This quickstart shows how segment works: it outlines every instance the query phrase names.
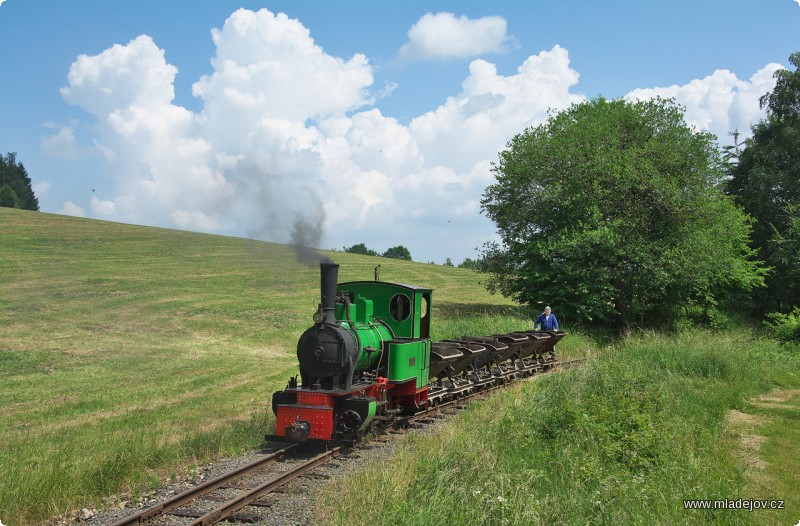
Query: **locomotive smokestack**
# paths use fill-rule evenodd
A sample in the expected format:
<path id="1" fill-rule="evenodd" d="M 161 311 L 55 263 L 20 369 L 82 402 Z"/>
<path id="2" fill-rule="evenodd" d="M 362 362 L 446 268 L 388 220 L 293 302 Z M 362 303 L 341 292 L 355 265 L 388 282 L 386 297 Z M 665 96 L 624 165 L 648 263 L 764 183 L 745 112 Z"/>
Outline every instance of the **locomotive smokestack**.
<path id="1" fill-rule="evenodd" d="M 332 262 L 320 262 L 321 282 L 321 301 L 322 311 L 324 315 L 324 322 L 331 323 L 335 323 L 335 300 L 338 277 L 339 264 Z"/>

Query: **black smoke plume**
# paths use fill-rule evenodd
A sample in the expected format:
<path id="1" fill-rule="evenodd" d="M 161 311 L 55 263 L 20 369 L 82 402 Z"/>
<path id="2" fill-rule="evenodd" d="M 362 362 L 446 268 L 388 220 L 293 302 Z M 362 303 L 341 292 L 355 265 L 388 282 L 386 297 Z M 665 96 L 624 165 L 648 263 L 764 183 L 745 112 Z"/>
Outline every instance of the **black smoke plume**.
<path id="1" fill-rule="evenodd" d="M 326 215 L 325 211 L 319 199 L 314 196 L 314 206 L 305 214 L 297 214 L 295 221 L 292 227 L 291 242 L 299 261 L 309 266 L 314 266 L 320 263 L 334 263 L 331 259 L 326 256 L 319 253 L 312 247 L 318 246 L 322 237 Z"/>

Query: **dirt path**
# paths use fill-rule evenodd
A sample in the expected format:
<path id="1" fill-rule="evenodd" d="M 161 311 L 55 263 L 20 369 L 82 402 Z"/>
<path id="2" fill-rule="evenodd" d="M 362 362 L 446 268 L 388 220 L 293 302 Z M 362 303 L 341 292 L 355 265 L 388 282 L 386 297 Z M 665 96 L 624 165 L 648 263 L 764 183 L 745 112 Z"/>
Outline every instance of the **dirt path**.
<path id="1" fill-rule="evenodd" d="M 742 411 L 732 410 L 728 413 L 725 439 L 731 444 L 735 457 L 742 465 L 748 484 L 742 490 L 741 497 L 771 500 L 784 500 L 785 510 L 758 510 L 753 512 L 752 520 L 757 524 L 781 525 L 796 524 L 800 521 L 800 389 L 776 390 L 748 401 Z"/>

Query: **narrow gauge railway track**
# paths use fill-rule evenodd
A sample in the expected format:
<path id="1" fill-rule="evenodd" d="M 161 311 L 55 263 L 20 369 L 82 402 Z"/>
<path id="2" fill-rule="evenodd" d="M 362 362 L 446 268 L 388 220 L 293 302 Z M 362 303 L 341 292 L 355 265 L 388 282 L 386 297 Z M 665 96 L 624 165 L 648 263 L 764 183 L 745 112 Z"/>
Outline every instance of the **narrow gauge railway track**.
<path id="1" fill-rule="evenodd" d="M 302 444 L 290 444 L 266 456 L 185 491 L 157 504 L 144 509 L 116 522 L 111 526 L 127 526 L 164 523 L 164 516 L 173 516 L 168 523 L 195 526 L 206 526 L 225 520 L 251 522 L 258 519 L 251 514 L 236 513 L 248 506 L 271 506 L 271 502 L 261 500 L 264 496 L 281 488 L 296 479 L 344 453 L 340 446 L 299 460 L 297 465 L 278 473 L 267 473 L 275 463 L 286 459 L 291 454 L 303 455 Z M 449 409 L 465 407 L 465 403 L 472 399 L 481 398 L 516 381 L 539 376 L 551 370 L 574 366 L 585 359 L 576 359 L 567 361 L 554 361 L 533 369 L 509 382 L 492 386 L 437 405 L 414 415 L 399 418 L 377 429 L 375 435 L 394 429 L 403 429 L 411 427 Z M 267 477 L 267 481 L 247 479 L 255 475 L 260 478 Z M 227 493 L 225 497 L 220 495 L 220 491 Z"/>
<path id="2" fill-rule="evenodd" d="M 287 470 L 269 476 L 267 481 L 253 480 L 257 476 L 262 476 L 275 463 L 286 458 L 289 452 L 295 453 L 300 449 L 298 444 L 292 444 L 262 458 L 185 491 L 156 505 L 147 508 L 116 522 L 111 526 L 123 526 L 156 524 L 166 515 L 186 518 L 188 522 L 181 522 L 180 525 L 195 526 L 207 526 L 227 519 L 252 521 L 251 516 L 237 516 L 236 512 L 247 506 L 258 506 L 260 498 L 284 486 L 293 480 L 336 457 L 340 454 L 341 448 L 337 447 L 312 456 Z M 235 496 L 222 497 L 218 492 L 223 490 L 227 493 L 235 492 Z"/>

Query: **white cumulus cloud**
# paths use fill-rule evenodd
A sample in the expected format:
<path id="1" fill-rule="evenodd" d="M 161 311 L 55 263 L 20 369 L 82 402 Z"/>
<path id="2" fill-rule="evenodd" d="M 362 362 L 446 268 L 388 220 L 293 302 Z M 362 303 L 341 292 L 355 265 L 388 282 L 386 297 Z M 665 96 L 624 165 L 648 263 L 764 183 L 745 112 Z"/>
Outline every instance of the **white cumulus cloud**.
<path id="1" fill-rule="evenodd" d="M 69 85 L 61 89 L 61 94 L 67 102 L 83 108 L 99 117 L 106 117 L 126 107 L 157 107 L 168 103 L 174 98 L 173 81 L 178 69 L 164 61 L 164 51 L 158 48 L 149 36 L 141 35 L 126 45 L 118 44 L 96 56 L 80 55 L 72 65 L 68 74 Z"/>
<path id="2" fill-rule="evenodd" d="M 265 9 L 256 12 L 240 9 L 230 16 L 221 30 L 215 28 L 211 35 L 218 51 L 212 61 L 215 70 L 213 74 L 201 78 L 193 87 L 194 94 L 205 101 L 204 118 L 211 120 L 233 120 L 228 117 L 231 113 L 248 128 L 258 126 L 258 120 L 265 118 L 298 121 L 339 115 L 369 103 L 371 99 L 367 90 L 373 81 L 372 70 L 365 56 L 358 54 L 347 60 L 328 55 L 322 48 L 315 44 L 308 31 L 299 21 L 290 19 L 283 13 L 276 15 Z"/>
<path id="3" fill-rule="evenodd" d="M 481 60 L 475 60 L 470 64 L 469 75 L 462 84 L 463 92 L 451 97 L 437 109 L 415 118 L 409 127 L 427 160 L 469 171 L 475 162 L 494 159 L 510 138 L 528 126 L 538 124 L 546 120 L 548 108 L 560 109 L 585 99 L 582 95 L 572 93 L 570 89 L 578 82 L 578 73 L 571 68 L 567 50 L 556 45 L 553 49 L 528 58 L 518 67 L 517 74 L 509 76 L 499 75 L 494 64 Z"/>
<path id="4" fill-rule="evenodd" d="M 225 180 L 209 164 L 211 147 L 199 134 L 197 115 L 172 103 L 174 96 L 173 84 L 177 69 L 165 61 L 164 52 L 147 36 L 141 36 L 124 45 L 117 45 L 95 56 L 82 55 L 72 64 L 68 77 L 69 84 L 60 91 L 67 102 L 82 108 L 97 118 L 100 132 L 95 145 L 110 163 L 119 183 L 116 197 L 103 201 L 93 199 L 92 210 L 103 218 L 170 225 L 168 218 L 173 209 L 190 203 L 194 206 L 214 206 L 219 200 L 229 198 L 231 193 Z M 209 224 L 203 221 L 198 228 Z"/>
<path id="5" fill-rule="evenodd" d="M 728 134 L 737 130 L 744 136 L 749 135 L 750 125 L 763 116 L 763 112 L 759 107 L 759 98 L 773 89 L 775 82 L 772 73 L 784 67 L 778 64 L 771 63 L 757 71 L 747 80 L 740 79 L 733 73 L 727 70 L 717 70 L 707 77 L 693 80 L 687 84 L 634 90 L 624 97 L 631 100 L 643 100 L 657 97 L 672 98 L 686 108 L 685 119 L 687 123 L 702 131 L 708 131 L 716 135 L 721 144 L 731 144 L 732 140 Z"/>
<path id="6" fill-rule="evenodd" d="M 459 92 L 405 124 L 373 107 L 382 90 L 373 86 L 373 68 L 362 54 L 343 59 L 324 52 L 300 22 L 264 9 L 256 12 L 241 9 L 232 14 L 221 28 L 211 31 L 216 50 L 211 62 L 214 70 L 194 83 L 193 92 L 203 104 L 197 113 L 173 103 L 173 87 L 178 68 L 165 61 L 165 54 L 150 37 L 142 36 L 93 56 L 80 56 L 72 65 L 62 95 L 66 101 L 84 109 L 95 118 L 91 147 L 103 153 L 109 175 L 118 181 L 112 194 L 94 196 L 86 206 L 94 218 L 254 237 L 286 243 L 298 219 L 314 229 L 325 227 L 321 246 L 336 247 L 362 242 L 379 251 L 403 243 L 417 260 L 474 257 L 473 249 L 494 236 L 494 227 L 479 211 L 481 194 L 492 179 L 491 163 L 512 136 L 547 119 L 549 109 L 558 110 L 585 99 L 574 90 L 580 76 L 571 66 L 568 51 L 558 45 L 527 58 L 512 75 L 501 75 L 493 63 L 480 59 L 472 60 Z M 769 65 L 746 82 L 719 71 L 690 85 L 636 92 L 630 96 L 669 95 L 671 89 L 681 102 L 694 101 L 692 119 L 712 130 L 758 114 L 757 97 L 770 80 Z M 493 46 L 481 44 L 483 50 L 495 49 L 507 40 L 505 23 L 494 21 Z M 63 128 L 47 143 L 54 148 L 80 141 Z M 84 208 L 67 202 L 62 212 L 83 215 Z M 474 26 L 453 18 L 467 34 Z"/>
<path id="7" fill-rule="evenodd" d="M 499 15 L 473 19 L 464 16 L 456 17 L 453 13 L 441 12 L 436 14 L 428 13 L 422 16 L 408 31 L 409 41 L 401 47 L 399 54 L 403 58 L 419 60 L 426 59 L 439 59 L 462 58 L 484 54 L 502 52 L 506 43 L 512 38 L 507 35 L 507 21 Z"/>
<path id="8" fill-rule="evenodd" d="M 40 140 L 40 149 L 44 155 L 52 158 L 70 160 L 75 159 L 79 156 L 77 142 L 72 128 L 68 126 L 64 126 L 55 134 Z"/>
<path id="9" fill-rule="evenodd" d="M 107 218 L 115 218 L 117 211 L 117 202 L 126 200 L 125 198 L 117 199 L 116 201 L 112 200 L 101 200 L 93 196 L 90 202 L 90 208 L 96 217 Z"/>
<path id="10" fill-rule="evenodd" d="M 70 201 L 66 201 L 61 208 L 58 213 L 60 214 L 73 216 L 80 217 L 85 217 L 85 210 L 78 205 Z"/>

